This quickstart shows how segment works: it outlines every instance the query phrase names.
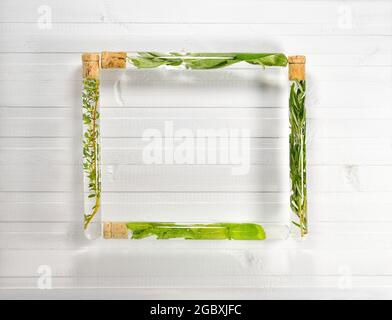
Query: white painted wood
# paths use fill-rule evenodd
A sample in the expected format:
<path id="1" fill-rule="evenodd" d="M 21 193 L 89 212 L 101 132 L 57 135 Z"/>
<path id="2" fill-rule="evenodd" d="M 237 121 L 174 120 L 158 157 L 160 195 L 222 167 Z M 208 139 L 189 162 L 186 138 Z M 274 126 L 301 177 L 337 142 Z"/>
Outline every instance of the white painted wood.
<path id="1" fill-rule="evenodd" d="M 52 266 L 53 276 L 74 277 L 115 277 L 119 275 L 133 279 L 128 286 L 135 287 L 164 287 L 169 285 L 168 280 L 171 279 L 174 287 L 184 286 L 209 287 L 222 286 L 231 287 L 238 283 L 241 287 L 245 281 L 250 287 L 253 277 L 253 285 L 257 287 L 262 283 L 257 283 L 257 278 L 261 276 L 305 276 L 311 274 L 320 276 L 341 275 L 345 267 L 354 275 L 370 276 L 376 274 L 383 276 L 391 276 L 391 270 L 390 266 L 392 257 L 390 250 L 361 249 L 362 255 L 355 254 L 356 250 L 352 250 L 353 254 L 348 255 L 346 249 L 327 250 L 329 249 L 301 250 L 299 244 L 294 248 L 280 248 L 278 243 L 269 244 L 265 243 L 256 249 L 245 248 L 246 243 L 242 243 L 242 247 L 232 248 L 217 248 L 214 241 L 207 246 L 201 247 L 199 243 L 189 244 L 185 247 L 176 247 L 178 241 L 169 241 L 165 244 L 151 246 L 147 244 L 142 247 L 136 243 L 129 244 L 128 248 L 113 249 L 118 241 L 114 240 L 106 247 L 71 250 L 4 250 L 0 251 L 2 263 L 0 269 L 4 277 L 29 277 L 36 276 L 38 268 L 42 264 Z M 173 269 L 173 261 L 177 267 Z"/>
<path id="2" fill-rule="evenodd" d="M 374 285 L 373 277 L 352 277 L 353 287 L 338 286 L 335 284 L 344 283 L 346 278 L 340 276 L 336 277 L 315 277 L 289 277 L 290 282 L 281 282 L 282 286 L 278 287 L 275 281 L 274 285 L 268 280 L 257 288 L 248 287 L 242 288 L 229 289 L 223 288 L 216 289 L 212 288 L 182 288 L 168 289 L 124 288 L 95 288 L 100 284 L 100 280 L 92 281 L 94 289 L 88 289 L 80 288 L 79 281 L 75 280 L 74 285 L 67 289 L 38 290 L 14 289 L 6 289 L 0 291 L 0 298 L 5 299 L 36 299 L 40 300 L 47 299 L 83 299 L 87 296 L 97 300 L 105 299 L 109 291 L 111 299 L 117 299 L 121 300 L 128 299 L 162 299 L 164 293 L 164 299 L 185 300 L 198 300 L 202 295 L 205 300 L 214 299 L 228 300 L 239 299 L 261 300 L 300 299 L 319 299 L 324 300 L 333 297 L 336 299 L 359 299 L 363 300 L 378 299 L 390 299 L 390 293 L 388 287 L 381 284 L 376 288 Z M 390 278 L 381 276 L 376 278 L 380 283 L 384 283 Z M 306 289 L 298 290 L 298 283 L 303 283 Z M 31 283 L 36 283 L 35 279 L 30 279 Z M 305 284 L 305 280 L 309 280 L 310 285 Z M 368 283 L 373 283 L 372 288 Z"/>
<path id="3" fill-rule="evenodd" d="M 285 88 L 281 86 L 279 88 L 273 87 L 268 88 L 264 91 L 256 90 L 255 86 L 244 86 L 242 82 L 234 82 L 222 83 L 211 81 L 210 88 L 198 89 L 193 82 L 183 83 L 174 82 L 153 86 L 153 91 L 148 87 L 155 84 L 148 80 L 141 83 L 140 78 L 130 78 L 122 82 L 110 81 L 102 83 L 102 106 L 141 107 L 225 107 L 285 107 L 287 101 L 286 96 L 282 94 Z M 310 79 L 309 86 L 312 90 L 309 96 L 309 108 L 386 108 L 384 102 L 392 99 L 390 90 L 391 82 L 342 82 L 334 83 L 330 81 L 322 82 L 316 82 Z M 2 81 L 0 89 L 0 107 L 72 107 L 73 111 L 78 102 L 77 95 L 81 90 L 80 82 L 74 81 L 70 82 L 38 81 L 33 82 L 21 80 L 22 81 Z M 18 95 L 20 86 L 26 86 L 30 96 Z M 192 75 L 199 75 L 204 72 L 196 72 Z M 195 99 L 184 99 L 190 95 Z M 175 91 L 177 86 L 181 88 L 181 91 Z M 329 95 L 332 91 L 335 95 Z M 134 85 L 139 82 L 139 86 Z M 45 92 L 41 89 L 45 87 Z M 226 96 L 231 99 L 226 100 Z"/>
<path id="4" fill-rule="evenodd" d="M 287 136 L 288 128 L 288 117 L 287 110 L 283 108 L 260 108 L 227 108 L 222 109 L 216 108 L 200 108 L 182 109 L 178 107 L 173 109 L 166 108 L 160 111 L 155 108 L 120 108 L 113 110 L 102 108 L 102 117 L 107 119 L 102 121 L 102 135 L 107 138 L 134 137 L 140 138 L 151 129 L 164 130 L 166 121 L 173 125 L 174 130 L 188 128 L 194 132 L 199 128 L 204 129 L 213 129 L 217 130 L 231 128 L 239 130 L 248 130 L 250 137 L 263 137 L 270 138 Z M 0 138 L 23 137 L 29 137 L 40 138 L 44 137 L 61 138 L 72 137 L 77 140 L 81 135 L 81 128 L 77 123 L 81 116 L 80 111 L 63 108 L 0 108 L 0 114 L 6 113 L 7 117 L 0 118 Z M 308 139 L 331 138 L 390 138 L 392 134 L 390 109 L 385 112 L 385 117 L 380 116 L 375 119 L 368 119 L 364 117 L 357 119 L 351 119 L 335 116 L 331 119 L 326 118 L 314 119 L 310 118 L 308 122 Z M 77 112 L 77 115 L 72 115 L 71 112 Z M 334 111 L 330 111 L 330 118 Z M 369 114 L 375 114 L 369 110 Z"/>
<path id="5" fill-rule="evenodd" d="M 270 33 L 261 26 L 244 27 L 230 26 L 225 28 L 213 26 L 209 28 L 186 26 L 181 28 L 155 27 L 148 26 L 140 30 L 140 26 L 136 28 L 131 25 L 121 25 L 122 29 L 119 33 L 114 27 L 112 32 L 108 32 L 108 27 L 104 25 L 97 28 L 93 38 L 91 32 L 95 25 L 85 24 L 74 25 L 70 28 L 66 25 L 55 25 L 49 29 L 41 29 L 37 23 L 23 24 L 2 24 L 0 29 L 4 34 L 1 39 L 2 46 L 0 52 L 30 52 L 34 50 L 34 46 L 39 43 L 41 52 L 78 52 L 111 49 L 116 50 L 135 51 L 146 50 L 171 51 L 175 50 L 186 51 L 216 52 L 225 51 L 255 51 L 259 50 L 277 52 L 283 51 L 289 53 L 302 52 L 332 54 L 354 53 L 361 51 L 370 54 L 369 47 L 376 48 L 378 54 L 387 54 L 391 52 L 391 44 L 382 40 L 391 36 L 390 23 L 385 29 L 385 34 L 337 34 L 329 33 L 321 40 L 319 34 L 298 33 L 294 35 L 290 32 Z M 125 36 L 132 37 L 133 41 L 129 43 L 123 40 Z M 229 41 L 234 37 L 238 38 L 236 42 Z M 317 43 L 317 46 L 312 46 L 311 43 Z M 154 45 L 150 42 L 155 38 Z M 213 44 L 207 47 L 205 43 Z M 106 30 L 99 32 L 101 28 Z M 263 7 L 263 12 L 267 11 Z M 106 42 L 106 46 L 101 44 Z M 287 13 L 292 14 L 286 9 Z M 40 40 L 44 37 L 45 41 Z"/>
<path id="6" fill-rule="evenodd" d="M 198 1 L 198 6 L 182 0 L 157 1 L 83 0 L 74 3 L 57 0 L 40 1 L 2 0 L 0 4 L 0 298 L 7 298 L 178 298 L 391 298 L 391 271 L 392 149 L 391 112 L 392 54 L 392 2 L 387 0 L 339 1 L 280 0 L 276 1 L 236 0 Z M 80 52 L 87 50 L 118 50 L 204 51 L 279 51 L 307 56 L 308 94 L 308 157 L 310 236 L 306 241 L 273 243 L 203 242 L 90 242 L 84 239 L 80 221 L 83 210 L 81 165 Z M 109 187 L 104 196 L 104 207 L 116 213 L 119 219 L 129 213 L 146 218 L 179 216 L 186 221 L 193 212 L 208 220 L 211 216 L 242 217 L 280 222 L 288 211 L 287 178 L 277 175 L 287 164 L 287 142 L 284 138 L 287 121 L 287 70 L 277 69 L 263 71 L 245 64 L 225 70 L 210 72 L 175 71 L 171 70 L 110 72 L 104 74 L 102 91 L 104 183 Z M 163 120 L 172 120 L 176 127 L 245 127 L 251 129 L 251 175 L 228 176 L 229 166 L 148 166 L 142 163 L 141 153 L 145 144 L 139 137 L 146 128 L 162 128 Z M 38 267 L 46 264 L 52 268 L 54 290 L 37 290 Z M 53 20 L 48 30 L 41 25 L 43 12 L 50 8 Z"/>
<path id="7" fill-rule="evenodd" d="M 168 192 L 172 191 L 219 192 L 279 192 L 288 190 L 288 176 L 283 175 L 286 166 L 257 165 L 251 165 L 247 175 L 233 175 L 232 170 L 236 165 L 158 165 L 154 166 L 142 165 L 119 165 L 113 166 L 109 165 L 102 167 L 103 182 L 108 192 L 133 191 L 141 191 Z M 392 182 L 385 179 L 385 175 L 391 174 L 392 166 L 364 166 L 346 165 L 344 166 L 331 166 L 309 167 L 309 189 L 319 192 L 352 192 L 356 191 L 365 192 L 373 192 L 392 191 Z M 75 166 L 71 167 L 58 165 L 49 167 L 43 166 L 25 166 L 16 170 L 20 166 L 14 165 L 1 166 L 2 178 L 0 186 L 0 191 L 18 191 L 67 192 L 81 190 L 81 166 Z"/>
<path id="8" fill-rule="evenodd" d="M 267 23 L 261 24 L 253 23 L 239 24 L 221 23 L 223 24 L 205 23 L 171 24 L 161 23 L 144 24 L 132 23 L 55 23 L 49 28 L 40 28 L 37 22 L 31 23 L 2 23 L 0 29 L 9 35 L 14 35 L 20 38 L 30 36 L 35 38 L 44 35 L 52 41 L 53 37 L 59 37 L 67 40 L 70 33 L 77 33 L 77 39 L 82 39 L 88 35 L 96 37 L 100 36 L 106 41 L 118 41 L 118 37 L 123 36 L 132 37 L 143 43 L 142 37 L 150 37 L 154 34 L 162 35 L 174 41 L 178 40 L 187 35 L 193 37 L 200 36 L 207 37 L 207 40 L 214 39 L 227 40 L 229 36 L 234 37 L 244 36 L 253 41 L 259 39 L 270 39 L 271 37 L 282 36 L 290 38 L 296 36 L 307 37 L 321 36 L 337 38 L 342 35 L 353 42 L 358 38 L 366 37 L 372 39 L 391 35 L 391 22 L 368 25 L 364 26 L 359 24 L 352 28 L 339 28 L 338 21 L 334 24 L 312 23 L 308 24 L 304 23 L 288 23 L 280 24 L 278 29 L 274 23 L 269 24 Z M 3 42 L 8 45 L 13 45 L 8 37 L 4 37 Z M 265 45 L 271 46 L 277 43 L 273 41 L 268 41 Z M 74 52 L 82 52 L 72 44 L 71 48 L 75 48 Z M 128 49 L 132 52 L 139 50 L 138 48 Z M 183 50 L 183 47 L 171 49 Z M 53 53 L 53 48 L 46 50 Z M 70 52 L 68 48 L 64 52 Z M 197 45 L 202 45 L 199 41 Z"/>
<path id="9" fill-rule="evenodd" d="M 162 299 L 162 292 L 164 292 L 165 299 L 190 300 L 197 300 L 201 295 L 205 300 L 214 299 L 231 300 L 235 299 L 268 300 L 291 299 L 295 296 L 295 299 L 327 299 L 332 296 L 338 299 L 359 299 L 363 300 L 376 299 L 385 299 L 390 298 L 389 289 L 380 285 L 376 288 L 366 285 L 371 281 L 372 277 L 353 277 L 354 288 L 340 288 L 335 285 L 344 282 L 345 278 L 337 277 L 295 277 L 292 282 L 291 287 L 283 282 L 282 287 L 277 287 L 276 282 L 274 286 L 268 281 L 258 288 L 235 288 L 235 290 L 223 288 L 216 289 L 210 288 L 197 288 L 153 289 L 138 288 L 134 289 L 127 288 L 123 289 L 118 288 L 111 290 L 108 288 L 80 289 L 76 290 L 72 289 L 78 286 L 79 281 L 75 281 L 75 285 L 68 289 L 62 289 L 42 290 L 10 289 L 0 291 L 0 295 L 2 299 L 24 299 L 28 298 L 39 299 L 82 299 L 88 296 L 95 300 L 105 299 L 109 291 L 112 299 L 145 299 Z M 312 286 L 308 285 L 305 290 L 297 290 L 298 283 L 304 283 L 308 279 Z M 389 277 L 379 277 L 380 282 L 386 281 Z M 101 282 L 95 281 L 93 287 Z M 34 278 L 30 281 L 34 284 Z"/>
<path id="10" fill-rule="evenodd" d="M 189 209 L 189 205 L 200 214 L 210 215 L 214 214 L 234 216 L 240 208 L 245 216 L 256 217 L 264 210 L 270 209 L 275 211 L 277 215 L 285 213 L 288 197 L 288 193 L 215 193 L 211 192 L 205 193 L 186 192 L 156 193 L 141 192 L 137 193 L 128 192 L 116 193 L 105 192 L 104 207 L 113 212 L 143 212 L 147 217 L 152 217 L 163 212 L 170 214 L 180 214 Z M 369 224 L 369 229 L 372 229 L 372 222 L 392 221 L 390 211 L 392 207 L 392 199 L 389 192 L 367 192 L 354 191 L 345 193 L 329 192 L 312 192 L 309 201 L 309 211 L 312 222 L 343 222 L 348 223 L 352 221 L 365 222 Z M 79 193 L 74 192 L 0 192 L 0 202 L 3 209 L 0 221 L 5 222 L 79 222 L 82 209 L 82 200 Z M 375 203 L 379 209 L 378 213 L 374 212 Z M 334 230 L 330 229 L 332 235 Z"/>
<path id="11" fill-rule="evenodd" d="M 123 1 L 93 0 L 83 0 L 83 6 L 70 5 L 56 0 L 50 0 L 45 3 L 55 11 L 60 13 L 55 22 L 113 22 L 118 23 L 127 22 L 150 23 L 207 23 L 275 23 L 279 24 L 288 23 L 338 23 L 340 1 L 321 1 L 317 3 L 310 1 L 262 1 L 248 0 L 247 6 L 233 0 L 226 1 L 220 0 L 212 3 L 206 0 L 200 1 L 199 5 L 190 7 L 188 2 L 184 2 L 180 0 L 169 0 L 163 5 L 153 5 L 140 0 L 129 3 Z M 42 3 L 38 0 L 33 0 L 26 4 L 21 0 L 6 0 L 2 2 L 1 9 L 2 14 L 0 18 L 2 22 L 36 22 L 37 9 Z M 357 1 L 351 1 L 347 2 L 357 19 L 363 20 L 371 24 L 388 23 L 391 6 L 388 0 L 376 1 L 370 7 L 367 2 Z"/>
<path id="12" fill-rule="evenodd" d="M 392 151 L 390 138 L 328 138 L 308 139 L 308 165 L 392 165 Z M 1 137 L 0 142 L 0 165 L 5 165 L 9 163 L 31 165 L 44 164 L 48 166 L 55 165 L 74 165 L 80 163 L 80 155 L 71 151 L 81 144 L 79 140 L 71 138 L 35 138 Z M 102 162 L 109 165 L 120 164 L 118 165 L 143 164 L 142 152 L 147 142 L 137 138 L 108 138 L 104 137 L 101 142 L 105 147 L 102 151 Z M 250 164 L 288 164 L 287 138 L 250 138 Z M 217 150 L 224 149 L 221 145 Z"/>
<path id="13" fill-rule="evenodd" d="M 392 52 L 391 42 L 384 42 L 391 36 L 363 36 L 359 37 L 347 36 L 329 36 L 326 41 L 320 41 L 320 37 L 315 35 L 283 36 L 261 36 L 255 37 L 251 35 L 243 34 L 240 42 L 233 44 L 228 35 L 222 39 L 218 36 L 202 35 L 207 38 L 205 42 L 200 40 L 201 36 L 188 34 L 172 37 L 167 37 L 163 34 L 151 35 L 139 35 L 133 36 L 134 41 L 129 44 L 124 43 L 124 35 L 91 38 L 89 34 L 80 34 L 76 37 L 65 32 L 61 35 L 44 34 L 47 39 L 40 47 L 41 52 L 68 52 L 101 51 L 108 47 L 112 50 L 137 51 L 169 51 L 218 52 L 229 52 L 244 51 L 257 52 L 261 50 L 267 52 L 286 52 L 291 55 L 300 52 L 308 52 L 312 54 L 338 54 L 364 52 L 369 56 L 373 55 L 368 46 L 375 48 L 380 54 L 387 55 Z M 36 43 L 40 42 L 42 35 L 28 35 L 20 37 L 16 36 L 17 42 L 12 41 L 16 38 L 12 34 L 3 38 L 1 52 L 30 52 L 34 51 Z M 26 31 L 31 30 L 33 26 L 26 26 Z M 216 44 L 206 47 L 206 42 Z M 310 43 L 319 43 L 316 47 Z M 152 44 L 156 38 L 156 45 Z M 107 43 L 106 47 L 101 43 Z"/>

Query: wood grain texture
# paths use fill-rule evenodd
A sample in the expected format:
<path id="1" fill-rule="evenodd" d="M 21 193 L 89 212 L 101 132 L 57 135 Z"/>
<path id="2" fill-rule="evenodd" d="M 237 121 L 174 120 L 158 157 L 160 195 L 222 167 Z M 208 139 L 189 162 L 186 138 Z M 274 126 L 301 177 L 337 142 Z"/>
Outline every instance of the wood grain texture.
<path id="1" fill-rule="evenodd" d="M 112 2 L 107 0 L 84 0 L 82 5 L 71 5 L 55 0 L 50 0 L 45 3 L 60 14 L 54 21 L 71 23 L 80 22 L 113 22 L 118 23 L 131 21 L 136 23 L 167 23 L 178 24 L 199 22 L 200 23 L 275 23 L 279 24 L 288 23 L 335 23 L 338 16 L 340 1 L 322 1 L 316 2 L 304 0 L 300 1 L 293 1 L 287 0 L 281 1 L 263 1 L 247 0 L 247 7 L 234 0 L 225 1 L 221 0 L 212 3 L 207 0 L 202 0 L 199 5 L 194 7 L 190 10 L 189 5 L 180 0 L 170 0 L 163 6 L 153 6 L 141 0 L 130 3 L 119 1 Z M 347 3 L 355 14 L 355 18 L 365 21 L 369 24 L 390 23 L 389 16 L 391 12 L 391 4 L 388 0 L 377 1 L 371 6 L 365 1 L 348 1 Z M 2 2 L 0 21 L 21 22 L 36 22 L 37 9 L 42 3 L 38 0 L 33 0 L 26 4 L 21 0 L 6 0 Z M 204 9 L 208 3 L 209 11 Z M 373 20 L 376 15 L 380 20 Z"/>
<path id="2" fill-rule="evenodd" d="M 392 290 L 391 264 L 392 156 L 392 41 L 392 2 L 385 0 L 370 1 L 244 0 L 199 0 L 197 7 L 181 0 L 156 1 L 82 0 L 76 4 L 58 0 L 39 1 L 1 0 L 0 8 L 0 298 L 104 298 L 108 296 L 122 298 L 305 298 L 389 298 Z M 308 88 L 308 145 L 309 211 L 312 233 L 307 241 L 264 244 L 161 242 L 90 242 L 84 239 L 81 225 L 82 199 L 81 142 L 81 69 L 80 54 L 84 51 L 100 52 L 104 50 L 215 51 L 274 51 L 306 55 Z M 274 69 L 262 71 L 258 68 L 241 64 L 217 72 L 116 70 L 107 71 L 102 77 L 102 115 L 104 182 L 108 188 L 103 197 L 103 205 L 120 219 L 131 212 L 135 218 L 168 219 L 174 215 L 184 222 L 195 216 L 208 220 L 213 216 L 235 219 L 239 216 L 273 222 L 285 221 L 288 204 L 288 180 L 278 174 L 288 164 L 286 139 L 287 105 L 287 70 Z M 163 165 L 152 167 L 144 164 L 141 154 L 146 142 L 139 139 L 147 128 L 162 129 L 164 121 L 171 121 L 176 128 L 246 128 L 250 130 L 250 175 L 228 177 L 229 165 Z M 41 265 L 52 267 L 54 289 L 44 292 L 36 288 Z"/>

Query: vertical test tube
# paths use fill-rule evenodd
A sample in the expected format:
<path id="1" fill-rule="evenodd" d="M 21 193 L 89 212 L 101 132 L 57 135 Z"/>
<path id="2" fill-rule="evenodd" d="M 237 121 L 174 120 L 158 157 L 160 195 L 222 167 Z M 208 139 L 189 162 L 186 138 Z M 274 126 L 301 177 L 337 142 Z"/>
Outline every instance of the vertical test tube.
<path id="1" fill-rule="evenodd" d="M 289 134 L 290 174 L 290 183 L 291 185 L 290 200 L 292 227 L 292 234 L 296 235 L 305 236 L 308 232 L 307 201 L 306 166 L 306 115 L 305 100 L 306 92 L 305 69 L 306 56 L 290 56 L 288 60 L 289 62 L 289 77 L 290 85 L 289 108 L 290 136 Z"/>
<path id="2" fill-rule="evenodd" d="M 83 161 L 84 183 L 84 226 L 86 237 L 90 239 L 98 238 L 102 235 L 101 212 L 101 176 L 100 153 L 100 112 L 99 108 L 100 70 L 100 55 L 96 53 L 86 53 L 82 55 L 83 69 L 83 81 L 82 96 L 83 118 Z"/>

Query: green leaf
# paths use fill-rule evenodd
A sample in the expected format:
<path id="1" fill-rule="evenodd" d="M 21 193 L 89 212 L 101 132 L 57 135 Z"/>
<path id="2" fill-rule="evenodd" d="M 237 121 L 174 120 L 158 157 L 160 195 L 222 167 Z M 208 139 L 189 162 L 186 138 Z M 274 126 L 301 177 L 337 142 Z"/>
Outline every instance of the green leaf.
<path id="1" fill-rule="evenodd" d="M 141 239 L 150 237 L 154 237 L 158 239 L 171 239 L 182 238 L 188 240 L 222 240 L 226 239 L 231 240 L 264 240 L 266 237 L 264 230 L 260 225 L 254 224 L 229 224 L 225 223 L 211 224 L 178 224 L 170 223 L 148 222 L 132 222 L 127 223 L 127 227 L 132 233 L 132 239 Z"/>
<path id="2" fill-rule="evenodd" d="M 178 66 L 185 64 L 187 68 L 196 70 L 209 69 L 214 69 L 226 67 L 239 62 L 246 62 L 252 64 L 264 66 L 279 66 L 283 67 L 287 65 L 287 57 L 280 53 L 188 53 L 184 55 L 173 52 L 167 54 L 155 52 L 139 52 L 137 56 L 128 58 L 133 65 L 138 68 L 155 68 L 163 65 Z M 194 59 L 189 57 L 194 57 Z"/>
<path id="3" fill-rule="evenodd" d="M 154 58 L 145 58 L 139 57 L 141 58 L 131 58 L 131 60 L 135 67 L 140 68 L 155 68 L 165 64 L 165 62 L 159 59 L 157 60 Z"/>
<path id="4" fill-rule="evenodd" d="M 288 61 L 286 56 L 282 54 L 266 54 L 268 55 L 264 55 L 250 59 L 245 59 L 245 61 L 251 64 L 256 64 L 266 66 L 281 66 L 283 67 L 287 65 Z"/>
<path id="5" fill-rule="evenodd" d="M 232 60 L 214 59 L 184 59 L 187 68 L 192 69 L 213 69 L 222 68 L 228 66 L 237 62 L 236 60 Z"/>

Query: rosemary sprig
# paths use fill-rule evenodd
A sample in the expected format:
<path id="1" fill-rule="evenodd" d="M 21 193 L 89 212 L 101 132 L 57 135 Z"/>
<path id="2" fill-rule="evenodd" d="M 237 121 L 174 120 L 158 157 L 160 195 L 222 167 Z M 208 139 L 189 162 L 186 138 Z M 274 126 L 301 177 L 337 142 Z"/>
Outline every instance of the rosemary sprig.
<path id="1" fill-rule="evenodd" d="M 289 138 L 290 150 L 290 167 L 291 189 L 290 202 L 291 208 L 297 219 L 297 221 L 292 221 L 293 224 L 299 228 L 302 236 L 308 233 L 307 206 L 306 164 L 306 111 L 305 107 L 306 85 L 305 81 L 292 81 L 290 89 L 289 108 L 289 119 L 291 130 Z"/>
<path id="2" fill-rule="evenodd" d="M 245 62 L 251 64 L 263 66 L 287 66 L 287 58 L 284 54 L 278 53 L 188 53 L 183 55 L 175 52 L 170 53 L 148 52 L 138 52 L 138 56 L 127 56 L 128 61 L 138 68 L 155 68 L 163 65 L 172 66 L 177 66 L 184 65 L 188 69 L 215 69 L 229 66 L 239 62 Z"/>
<path id="3" fill-rule="evenodd" d="M 83 100 L 83 121 L 84 125 L 83 148 L 83 166 L 85 175 L 88 179 L 88 185 L 89 193 L 88 198 L 95 200 L 94 203 L 89 212 L 85 213 L 84 218 L 84 226 L 85 230 L 98 212 L 100 208 L 101 185 L 100 166 L 100 156 L 99 133 L 99 113 L 98 109 L 99 97 L 99 80 L 85 79 L 83 83 L 82 102 Z"/>

